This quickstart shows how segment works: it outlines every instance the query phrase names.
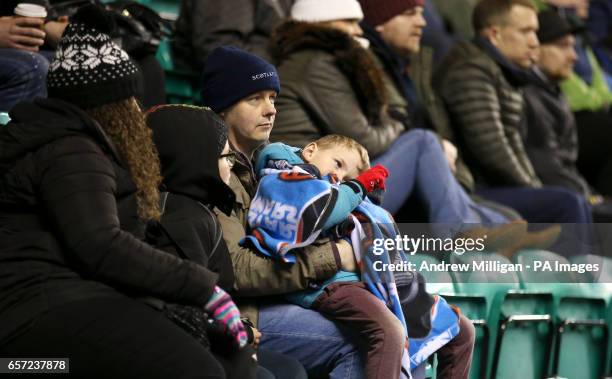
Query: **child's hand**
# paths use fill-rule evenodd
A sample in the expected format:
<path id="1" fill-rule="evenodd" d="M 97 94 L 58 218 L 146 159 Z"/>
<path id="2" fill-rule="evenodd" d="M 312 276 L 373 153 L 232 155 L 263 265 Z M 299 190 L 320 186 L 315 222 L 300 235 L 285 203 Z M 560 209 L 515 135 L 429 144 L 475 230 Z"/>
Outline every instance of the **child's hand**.
<path id="1" fill-rule="evenodd" d="M 253 336 L 253 340 L 252 344 L 254 347 L 258 347 L 259 344 L 261 339 L 262 334 L 261 333 L 259 330 L 253 327 L 252 328 Z"/>
<path id="2" fill-rule="evenodd" d="M 386 168 L 379 164 L 361 173 L 356 179 L 363 187 L 367 193 L 371 193 L 373 191 L 377 189 L 385 189 L 385 181 L 389 174 Z"/>

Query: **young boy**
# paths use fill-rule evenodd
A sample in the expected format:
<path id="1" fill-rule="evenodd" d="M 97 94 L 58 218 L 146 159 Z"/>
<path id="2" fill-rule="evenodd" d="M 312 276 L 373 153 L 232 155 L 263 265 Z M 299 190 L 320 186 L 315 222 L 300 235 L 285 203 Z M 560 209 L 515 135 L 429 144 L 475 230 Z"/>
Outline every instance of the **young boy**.
<path id="1" fill-rule="evenodd" d="M 323 232 L 344 224 L 353 210 L 373 191 L 384 188 L 384 182 L 389 173 L 382 165 L 369 168 L 369 158 L 365 148 L 350 138 L 337 135 L 328 135 L 300 149 L 277 143 L 270 144 L 260 153 L 256 166 L 257 175 L 262 175 L 256 195 L 251 204 L 248 216 L 251 233 L 242 243 L 252 244 L 264 254 L 288 262 L 294 262 L 292 250 L 310 244 Z M 321 284 L 317 288 L 288 295 L 289 300 L 305 307 L 314 309 L 348 325 L 366 341 L 369 346 L 365 370 L 367 378 L 399 378 L 403 354 L 406 346 L 406 335 L 403 325 L 381 300 L 374 296 L 359 279 L 357 274 L 340 271 L 335 276 Z"/>

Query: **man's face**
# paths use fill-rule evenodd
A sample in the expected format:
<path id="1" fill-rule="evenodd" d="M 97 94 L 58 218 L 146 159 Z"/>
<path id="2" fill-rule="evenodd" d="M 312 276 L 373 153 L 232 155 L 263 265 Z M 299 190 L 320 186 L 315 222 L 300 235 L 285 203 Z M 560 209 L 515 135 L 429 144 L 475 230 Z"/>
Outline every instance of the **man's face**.
<path id="1" fill-rule="evenodd" d="M 538 63 L 539 68 L 553 81 L 561 81 L 568 78 L 573 71 L 573 67 L 577 59 L 576 52 L 574 48 L 575 42 L 575 38 L 571 35 L 567 35 L 549 43 L 541 45 L 540 50 L 540 57 Z"/>
<path id="2" fill-rule="evenodd" d="M 537 51 L 539 44 L 537 37 L 538 21 L 536 10 L 520 5 L 514 5 L 504 19 L 499 21 L 498 25 L 493 25 L 486 31 L 489 40 L 508 60 L 522 68 L 526 69 L 531 67 L 535 62 L 537 58 Z"/>
<path id="3" fill-rule="evenodd" d="M 310 143 L 302 150 L 302 156 L 305 162 L 313 165 L 318 168 L 322 176 L 333 174 L 341 181 L 349 180 L 356 177 L 359 173 L 359 168 L 362 164 L 361 155 L 354 149 L 350 149 L 346 147 L 342 146 L 331 148 L 319 148 L 316 143 Z"/>
<path id="4" fill-rule="evenodd" d="M 267 90 L 255 93 L 241 100 L 228 109 L 220 113 L 229 131 L 229 139 L 233 145 L 244 153 L 248 155 L 256 148 L 269 139 L 275 118 L 276 110 L 274 105 L 276 98 L 276 92 L 271 90 Z"/>
<path id="5" fill-rule="evenodd" d="M 385 42 L 395 50 L 403 55 L 409 55 L 419 51 L 423 28 L 427 25 L 423 13 L 423 7 L 418 6 L 407 10 L 404 13 L 397 15 L 386 22 L 376 27 L 376 29 L 380 34 Z"/>

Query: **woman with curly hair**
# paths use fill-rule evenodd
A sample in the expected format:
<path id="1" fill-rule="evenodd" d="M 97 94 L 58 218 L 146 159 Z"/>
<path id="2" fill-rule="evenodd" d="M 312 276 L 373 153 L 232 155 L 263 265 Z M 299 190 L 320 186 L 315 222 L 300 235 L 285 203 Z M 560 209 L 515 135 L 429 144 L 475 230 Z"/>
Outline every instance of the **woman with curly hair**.
<path id="1" fill-rule="evenodd" d="M 144 221 L 160 218 L 158 187 L 161 181 L 159 160 L 143 115 L 135 99 L 140 73 L 124 51 L 110 40 L 109 17 L 98 7 L 84 7 L 75 17 L 64 33 L 48 75 L 49 98 L 16 105 L 11 114 L 12 122 L 0 131 L 0 325 L 0 357 L 69 357 L 69 373 L 84 377 L 225 378 L 225 373 L 208 348 L 161 312 L 136 298 L 150 298 L 161 302 L 203 308 L 206 314 L 238 349 L 246 344 L 246 334 L 237 309 L 228 294 L 217 286 L 217 274 L 200 265 L 154 248 L 142 241 Z"/>

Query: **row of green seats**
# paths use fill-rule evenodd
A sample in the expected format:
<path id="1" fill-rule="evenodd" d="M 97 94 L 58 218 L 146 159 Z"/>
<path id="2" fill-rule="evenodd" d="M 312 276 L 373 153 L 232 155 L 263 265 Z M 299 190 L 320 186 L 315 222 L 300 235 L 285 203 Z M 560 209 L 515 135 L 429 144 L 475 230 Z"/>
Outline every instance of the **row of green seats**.
<path id="1" fill-rule="evenodd" d="M 470 378 L 539 378 L 559 376 L 574 379 L 599 379 L 604 372 L 609 372 L 609 354 L 605 352 L 609 337 L 608 326 L 612 317 L 610 304 L 612 267 L 611 261 L 600 257 L 576 257 L 576 263 L 583 259 L 599 260 L 601 266 L 609 273 L 589 280 L 589 284 L 581 283 L 588 278 L 562 277 L 548 278 L 534 271 L 530 261 L 538 260 L 563 261 L 562 257 L 543 251 L 522 251 L 516 257 L 514 262 L 532 267 L 526 271 L 501 273 L 497 270 L 480 270 L 469 272 L 443 272 L 421 271 L 428 281 L 428 292 L 441 294 L 451 303 L 459 306 L 464 314 L 473 321 L 477 331 L 477 340 Z M 447 259 L 450 263 L 474 265 L 486 263 L 492 266 L 512 264 L 505 257 L 492 253 L 469 253 L 462 256 L 454 255 Z M 441 261 L 430 255 L 416 255 L 410 259 L 419 267 L 423 261 L 435 264 Z"/>

